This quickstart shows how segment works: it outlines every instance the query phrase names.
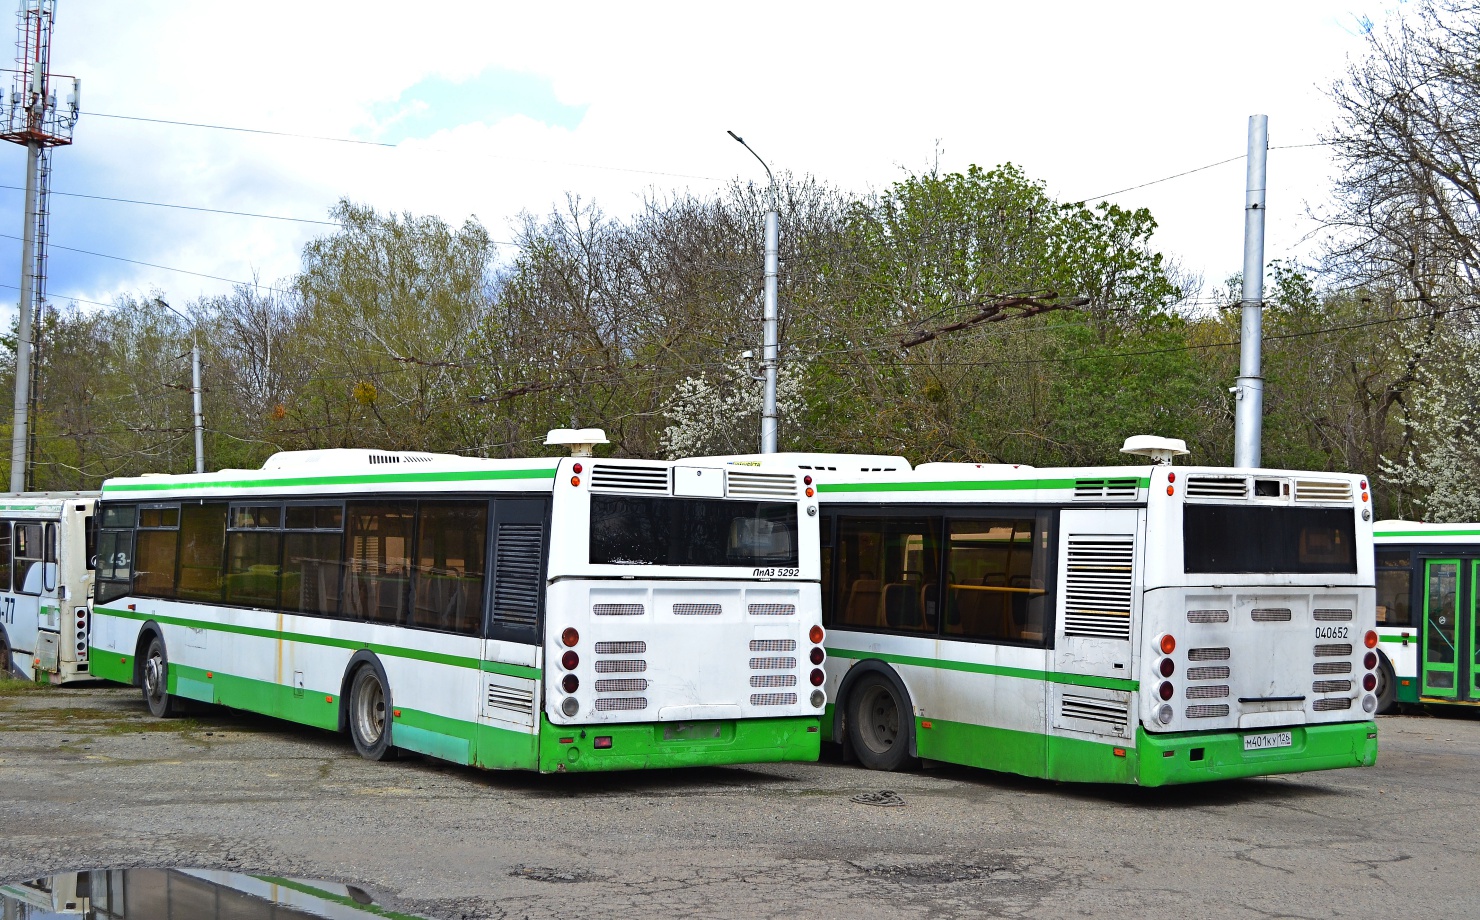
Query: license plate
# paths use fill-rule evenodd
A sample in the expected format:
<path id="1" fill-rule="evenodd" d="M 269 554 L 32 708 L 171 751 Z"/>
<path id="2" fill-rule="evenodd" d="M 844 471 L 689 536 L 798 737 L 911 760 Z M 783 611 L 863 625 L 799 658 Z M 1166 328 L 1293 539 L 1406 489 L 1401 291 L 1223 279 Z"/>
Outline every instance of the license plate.
<path id="1" fill-rule="evenodd" d="M 1246 735 L 1243 740 L 1244 751 L 1258 751 L 1292 746 L 1292 733 L 1288 731 Z"/>

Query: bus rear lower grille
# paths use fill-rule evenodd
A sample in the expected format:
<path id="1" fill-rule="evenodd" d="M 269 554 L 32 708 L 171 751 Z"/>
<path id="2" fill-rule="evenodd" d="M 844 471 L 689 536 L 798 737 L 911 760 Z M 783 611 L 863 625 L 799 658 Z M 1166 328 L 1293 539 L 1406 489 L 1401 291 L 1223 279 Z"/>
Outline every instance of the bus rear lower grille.
<path id="1" fill-rule="evenodd" d="M 1254 622 L 1289 622 L 1292 618 L 1292 611 L 1288 608 L 1256 608 L 1251 611 L 1251 617 Z"/>
<path id="2" fill-rule="evenodd" d="M 1188 706 L 1185 711 L 1186 717 L 1190 719 L 1213 718 L 1225 717 L 1229 715 L 1230 709 L 1227 704 L 1201 704 Z"/>
<path id="3" fill-rule="evenodd" d="M 600 711 L 625 711 L 645 709 L 648 705 L 647 699 L 643 697 L 619 697 L 615 698 L 598 698 L 595 702 L 595 710 Z"/>
<path id="4" fill-rule="evenodd" d="M 600 655 L 611 654 L 641 654 L 646 652 L 646 641 L 602 641 L 595 644 L 595 652 Z"/>
<path id="5" fill-rule="evenodd" d="M 797 662 L 796 657 L 758 657 L 749 659 L 749 666 L 751 670 L 791 670 L 796 668 Z"/>
<path id="6" fill-rule="evenodd" d="M 1225 647 L 1211 647 L 1207 648 L 1193 648 L 1188 651 L 1188 661 L 1213 661 L 1218 660 L 1225 661 L 1230 659 L 1230 649 Z"/>
<path id="7" fill-rule="evenodd" d="M 796 640 L 788 639 L 762 639 L 749 641 L 749 648 L 750 652 L 788 652 L 796 650 Z"/>
<path id="8" fill-rule="evenodd" d="M 1191 623 L 1227 623 L 1229 619 L 1229 611 L 1225 609 L 1199 609 L 1187 611 L 1187 620 Z"/>
<path id="9" fill-rule="evenodd" d="M 1352 663 L 1349 661 L 1338 660 L 1334 661 L 1319 661 L 1314 663 L 1313 668 L 1313 673 L 1318 675 L 1327 674 L 1343 674 L 1350 673 L 1352 669 Z"/>
<path id="10" fill-rule="evenodd" d="M 712 603 L 677 603 L 672 605 L 672 614 L 679 616 L 717 616 L 722 614 L 722 605 Z"/>
<path id="11" fill-rule="evenodd" d="M 1353 648 L 1351 644 L 1318 644 L 1314 646 L 1314 655 L 1317 657 L 1348 657 L 1353 653 Z"/>
<path id="12" fill-rule="evenodd" d="M 1065 693 L 1061 701 L 1061 716 L 1090 721 L 1113 726 L 1123 730 L 1129 722 L 1129 703 L 1080 696 Z"/>
<path id="13" fill-rule="evenodd" d="M 1353 611 L 1349 609 L 1316 608 L 1313 613 L 1313 617 L 1317 621 L 1334 622 L 1344 622 L 1353 620 Z"/>
<path id="14" fill-rule="evenodd" d="M 634 659 L 621 659 L 617 660 L 596 660 L 594 670 L 598 673 L 641 673 L 646 671 L 647 665 L 646 660 Z"/>
<path id="15" fill-rule="evenodd" d="M 1318 712 L 1323 711 L 1349 710 L 1351 706 L 1351 699 L 1346 697 L 1338 698 L 1325 698 L 1314 701 L 1313 710 Z"/>
<path id="16" fill-rule="evenodd" d="M 760 603 L 748 605 L 748 613 L 753 616 L 786 616 L 795 615 L 796 609 L 795 604 Z"/>
<path id="17" fill-rule="evenodd" d="M 1185 696 L 1189 699 L 1202 699 L 1225 698 L 1229 696 L 1230 690 L 1229 685 L 1195 685 L 1187 688 Z"/>
<path id="18" fill-rule="evenodd" d="M 750 705 L 755 706 L 782 705 L 795 705 L 797 701 L 797 693 L 758 693 L 750 695 Z"/>
<path id="19" fill-rule="evenodd" d="M 648 688 L 648 680 L 640 678 L 620 678 L 616 679 L 598 679 L 595 683 L 595 688 L 598 693 L 607 692 L 642 692 Z"/>
<path id="20" fill-rule="evenodd" d="M 763 675 L 755 675 L 750 677 L 750 687 L 755 688 L 788 687 L 797 686 L 797 677 L 793 674 L 765 674 Z"/>
<path id="21" fill-rule="evenodd" d="M 1189 668 L 1187 675 L 1188 680 L 1214 680 L 1229 679 L 1231 672 L 1230 668 L 1225 666 L 1206 666 Z"/>
<path id="22" fill-rule="evenodd" d="M 1353 686 L 1351 680 L 1321 680 L 1313 682 L 1313 692 L 1318 693 L 1349 692 Z"/>
<path id="23" fill-rule="evenodd" d="M 645 614 L 645 605 L 641 604 L 615 603 L 598 603 L 593 606 L 593 616 L 639 616 Z"/>

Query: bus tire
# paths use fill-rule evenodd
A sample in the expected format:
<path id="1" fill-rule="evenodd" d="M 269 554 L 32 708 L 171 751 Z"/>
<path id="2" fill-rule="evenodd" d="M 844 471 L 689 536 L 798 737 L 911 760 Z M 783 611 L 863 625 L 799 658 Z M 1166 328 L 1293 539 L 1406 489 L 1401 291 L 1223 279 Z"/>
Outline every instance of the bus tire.
<path id="1" fill-rule="evenodd" d="M 909 743 L 909 723 L 912 711 L 908 698 L 898 686 L 883 673 L 871 672 L 861 676 L 850 690 L 846 717 L 847 735 L 850 747 L 861 764 L 870 770 L 893 771 L 901 769 L 910 764 Z"/>
<path id="2" fill-rule="evenodd" d="M 363 758 L 374 761 L 395 760 L 398 751 L 391 745 L 393 709 L 388 681 L 379 663 L 372 659 L 359 666 L 350 680 L 347 718 L 349 730 L 357 751 Z"/>
<path id="3" fill-rule="evenodd" d="M 1377 684 L 1375 690 L 1377 698 L 1376 713 L 1382 715 L 1395 713 L 1398 708 L 1396 700 L 1397 683 L 1393 667 L 1385 654 L 1379 649 L 1378 654 L 1378 665 L 1376 671 Z"/>
<path id="4" fill-rule="evenodd" d="M 178 702 L 168 691 L 168 661 L 165 643 L 159 635 L 151 633 L 148 638 L 142 665 L 141 685 L 144 699 L 151 714 L 157 718 L 169 718 L 178 714 Z"/>

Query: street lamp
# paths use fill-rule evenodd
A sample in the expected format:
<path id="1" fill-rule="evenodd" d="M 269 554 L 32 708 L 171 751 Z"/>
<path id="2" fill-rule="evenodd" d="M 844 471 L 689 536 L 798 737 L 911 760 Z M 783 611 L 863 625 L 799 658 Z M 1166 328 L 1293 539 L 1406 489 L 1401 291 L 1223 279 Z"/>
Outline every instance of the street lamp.
<path id="1" fill-rule="evenodd" d="M 778 448 L 777 407 L 777 383 L 779 356 L 777 288 L 779 238 L 779 218 L 775 180 L 770 168 L 743 139 L 732 131 L 726 132 L 752 154 L 766 170 L 770 184 L 771 205 L 765 216 L 765 272 L 762 361 L 764 380 L 764 393 L 761 426 L 761 453 L 776 453 Z"/>

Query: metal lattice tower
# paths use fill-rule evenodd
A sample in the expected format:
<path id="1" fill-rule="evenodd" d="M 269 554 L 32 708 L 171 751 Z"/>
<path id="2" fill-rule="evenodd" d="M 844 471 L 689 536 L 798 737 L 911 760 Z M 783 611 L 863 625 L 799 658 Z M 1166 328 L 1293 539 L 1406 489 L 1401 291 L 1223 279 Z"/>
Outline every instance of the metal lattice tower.
<path id="1" fill-rule="evenodd" d="M 16 387 L 12 439 L 10 491 L 25 491 L 31 444 L 29 425 L 35 390 L 34 331 L 43 314 L 47 271 L 47 227 L 51 148 L 72 144 L 72 133 L 79 116 L 80 88 L 79 79 L 50 74 L 51 44 L 57 0 L 19 0 L 15 77 L 8 98 L 0 101 L 0 139 L 28 147 L 16 367 Z M 53 81 L 70 78 L 73 90 L 61 107 L 58 103 Z"/>

